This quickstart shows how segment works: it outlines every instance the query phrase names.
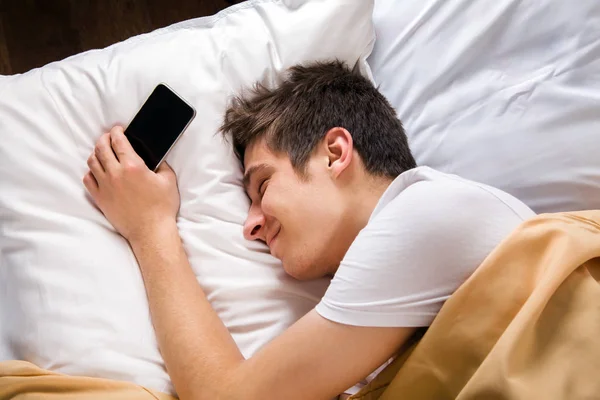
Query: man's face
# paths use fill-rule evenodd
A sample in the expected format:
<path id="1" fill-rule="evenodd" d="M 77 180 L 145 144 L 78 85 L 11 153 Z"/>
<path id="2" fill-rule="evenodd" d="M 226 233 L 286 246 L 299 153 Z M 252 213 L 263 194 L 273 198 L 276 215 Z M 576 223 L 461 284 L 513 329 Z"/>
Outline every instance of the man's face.
<path id="1" fill-rule="evenodd" d="M 305 179 L 295 172 L 287 155 L 273 153 L 266 145 L 264 140 L 259 140 L 246 149 L 244 162 L 246 190 L 251 200 L 251 206 L 244 227 L 244 235 L 247 240 L 262 240 L 269 246 L 271 254 L 281 260 L 287 273 L 298 279 L 312 279 L 334 273 L 354 237 L 344 232 L 344 222 L 345 208 L 342 194 L 333 181 L 327 167 L 327 159 L 316 153 L 307 164 Z"/>

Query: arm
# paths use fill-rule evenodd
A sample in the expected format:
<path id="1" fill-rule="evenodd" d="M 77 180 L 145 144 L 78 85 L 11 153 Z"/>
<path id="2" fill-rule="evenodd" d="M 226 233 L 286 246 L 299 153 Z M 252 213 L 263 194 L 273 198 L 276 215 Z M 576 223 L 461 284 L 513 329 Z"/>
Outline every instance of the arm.
<path id="1" fill-rule="evenodd" d="M 330 399 L 362 379 L 392 356 L 413 331 L 407 328 L 374 328 L 354 327 L 330 322 L 312 311 L 249 360 L 244 359 L 225 327 L 206 299 L 189 265 L 175 224 L 148 232 L 146 236 L 131 242 L 140 265 L 148 294 L 152 317 L 160 346 L 167 368 L 181 399 L 293 399 L 297 398 Z"/>
<path id="2" fill-rule="evenodd" d="M 411 328 L 372 328 L 348 326 L 328 321 L 312 311 L 250 359 L 244 360 L 228 331 L 209 304 L 190 267 L 174 221 L 179 207 L 175 175 L 165 163 L 156 174 L 148 170 L 130 146 L 120 129 L 114 129 L 101 138 L 88 162 L 91 170 L 84 178 L 84 184 L 100 208 L 115 227 L 130 243 L 139 263 L 146 288 L 153 322 L 162 354 L 176 389 L 182 399 L 293 399 L 297 398 L 330 399 L 366 376 L 393 355 L 413 332 Z"/>

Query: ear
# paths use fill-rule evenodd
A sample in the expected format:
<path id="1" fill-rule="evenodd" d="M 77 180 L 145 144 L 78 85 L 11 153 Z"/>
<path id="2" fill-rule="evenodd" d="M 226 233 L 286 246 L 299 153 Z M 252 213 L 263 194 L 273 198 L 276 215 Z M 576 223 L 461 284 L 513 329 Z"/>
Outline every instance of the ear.
<path id="1" fill-rule="evenodd" d="M 336 178 L 350 165 L 353 155 L 353 140 L 351 134 L 345 129 L 340 127 L 331 128 L 325 135 L 324 142 L 325 151 L 328 159 L 328 167 L 334 178 Z"/>

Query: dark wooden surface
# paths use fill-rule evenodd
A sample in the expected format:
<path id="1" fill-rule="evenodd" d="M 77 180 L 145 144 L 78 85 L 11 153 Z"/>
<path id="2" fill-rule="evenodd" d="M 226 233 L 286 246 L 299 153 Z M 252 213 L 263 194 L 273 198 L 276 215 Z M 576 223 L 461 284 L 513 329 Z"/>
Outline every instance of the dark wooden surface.
<path id="1" fill-rule="evenodd" d="M 143 33 L 187 19 L 214 14 L 220 10 L 240 1 L 236 0 L 0 0 L 0 74 L 7 75 L 25 72 L 31 69 L 90 49 L 101 48 L 135 35 Z"/>

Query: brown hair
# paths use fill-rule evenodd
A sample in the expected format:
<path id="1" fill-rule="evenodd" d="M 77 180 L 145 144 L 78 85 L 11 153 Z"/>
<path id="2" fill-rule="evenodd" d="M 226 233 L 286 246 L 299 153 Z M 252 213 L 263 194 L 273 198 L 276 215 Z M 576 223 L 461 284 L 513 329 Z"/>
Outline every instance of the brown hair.
<path id="1" fill-rule="evenodd" d="M 226 136 L 232 137 L 234 150 L 239 159 L 243 164 L 245 148 L 264 136 L 270 151 L 287 153 L 293 167 L 300 175 L 304 174 L 306 164 L 312 153 L 330 128 L 342 127 L 348 130 L 352 136 L 355 148 L 365 165 L 367 171 L 373 175 L 393 178 L 416 165 L 409 148 L 403 127 L 394 110 L 387 100 L 373 85 L 370 81 L 358 73 L 351 71 L 344 63 L 337 61 L 319 62 L 304 66 L 298 65 L 289 69 L 289 75 L 277 88 L 270 89 L 258 83 L 247 95 L 235 97 L 226 111 L 220 131 Z"/>

